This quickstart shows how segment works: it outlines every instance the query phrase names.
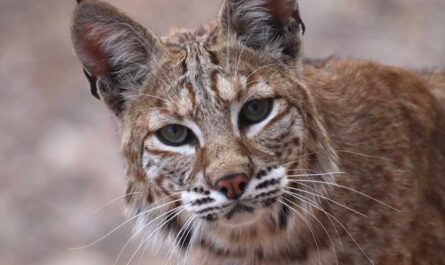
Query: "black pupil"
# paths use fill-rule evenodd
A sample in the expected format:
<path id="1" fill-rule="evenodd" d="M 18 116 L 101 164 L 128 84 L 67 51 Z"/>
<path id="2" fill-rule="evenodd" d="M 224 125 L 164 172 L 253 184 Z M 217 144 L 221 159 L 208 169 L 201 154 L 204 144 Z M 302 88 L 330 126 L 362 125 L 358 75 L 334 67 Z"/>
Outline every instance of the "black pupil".
<path id="1" fill-rule="evenodd" d="M 174 125 L 173 125 L 169 127 L 170 132 L 174 135 L 178 134 L 179 130 L 178 126 Z"/>
<path id="2" fill-rule="evenodd" d="M 257 101 L 254 101 L 250 103 L 248 107 L 250 111 L 255 113 L 259 111 L 259 106 Z"/>

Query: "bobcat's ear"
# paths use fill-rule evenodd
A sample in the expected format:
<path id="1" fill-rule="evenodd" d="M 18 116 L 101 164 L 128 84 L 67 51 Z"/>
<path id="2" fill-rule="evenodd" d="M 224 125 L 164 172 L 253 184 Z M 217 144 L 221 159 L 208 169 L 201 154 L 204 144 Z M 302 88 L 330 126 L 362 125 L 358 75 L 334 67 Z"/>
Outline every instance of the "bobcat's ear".
<path id="1" fill-rule="evenodd" d="M 305 30 L 305 26 L 300 16 L 297 0 L 224 0 L 220 15 L 219 22 L 223 35 L 241 42 L 245 45 L 251 48 L 267 52 L 288 58 L 294 59 L 299 57 L 301 46 L 301 36 Z"/>
<path id="2" fill-rule="evenodd" d="M 115 114 L 119 116 L 125 107 L 126 99 L 129 95 L 139 89 L 142 84 L 154 69 L 155 58 L 162 55 L 162 48 L 158 39 L 151 34 L 146 28 L 120 12 L 115 8 L 105 3 L 94 0 L 78 0 L 78 4 L 75 10 L 71 29 L 72 41 L 77 55 L 83 65 L 85 74 L 90 82 L 92 94 L 97 97 L 101 97 Z"/>

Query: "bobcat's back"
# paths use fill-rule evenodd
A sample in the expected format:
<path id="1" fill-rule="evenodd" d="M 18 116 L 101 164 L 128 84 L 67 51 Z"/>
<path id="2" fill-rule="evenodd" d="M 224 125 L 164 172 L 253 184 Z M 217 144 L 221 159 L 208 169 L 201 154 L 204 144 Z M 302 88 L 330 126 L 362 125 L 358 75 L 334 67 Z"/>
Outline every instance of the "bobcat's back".
<path id="1" fill-rule="evenodd" d="M 428 84 L 432 92 L 438 99 L 440 101 L 445 105 L 445 71 L 441 71 L 435 70 L 437 71 L 419 72 L 419 74 Z"/>

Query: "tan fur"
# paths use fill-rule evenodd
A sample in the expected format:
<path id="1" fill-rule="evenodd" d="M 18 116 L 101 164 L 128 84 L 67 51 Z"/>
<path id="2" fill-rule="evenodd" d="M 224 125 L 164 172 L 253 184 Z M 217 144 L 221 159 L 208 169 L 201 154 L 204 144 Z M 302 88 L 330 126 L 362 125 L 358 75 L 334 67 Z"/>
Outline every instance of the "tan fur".
<path id="1" fill-rule="evenodd" d="M 304 27 L 296 1 L 272 0 L 225 0 L 217 23 L 192 31 L 180 31 L 159 39 L 140 25 L 108 5 L 99 1 L 85 0 L 76 8 L 72 31 L 74 46 L 92 84 L 92 92 L 97 91 L 116 115 L 122 134 L 122 151 L 127 167 L 129 214 L 138 224 L 137 232 L 142 235 L 143 242 L 193 265 L 232 265 L 349 264 L 402 265 L 445 264 L 445 140 L 445 75 L 439 72 L 417 73 L 370 62 L 334 59 L 322 61 L 302 60 L 301 46 Z M 247 101 L 261 98 L 273 98 L 273 108 L 266 124 L 242 126 L 238 120 L 240 110 Z M 244 195 L 237 201 L 226 200 L 215 188 L 217 180 L 230 174 L 245 174 L 250 179 Z M 194 133 L 193 141 L 184 146 L 174 147 L 160 143 L 157 137 L 158 130 L 170 124 L 181 124 Z M 245 213 L 232 212 L 238 202 L 249 208 Z"/>

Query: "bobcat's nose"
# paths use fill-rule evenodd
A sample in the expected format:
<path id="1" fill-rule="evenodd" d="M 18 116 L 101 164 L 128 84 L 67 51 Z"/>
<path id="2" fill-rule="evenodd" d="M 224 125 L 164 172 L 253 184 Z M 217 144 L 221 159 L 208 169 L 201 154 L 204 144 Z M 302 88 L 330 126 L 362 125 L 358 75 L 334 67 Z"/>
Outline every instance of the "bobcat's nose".
<path id="1" fill-rule="evenodd" d="M 224 194 L 228 199 L 232 199 L 233 200 L 239 198 L 244 192 L 246 188 L 249 181 L 248 177 L 244 174 L 234 174 L 223 177 L 216 182 L 216 190 Z"/>

